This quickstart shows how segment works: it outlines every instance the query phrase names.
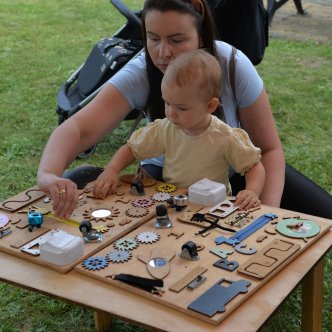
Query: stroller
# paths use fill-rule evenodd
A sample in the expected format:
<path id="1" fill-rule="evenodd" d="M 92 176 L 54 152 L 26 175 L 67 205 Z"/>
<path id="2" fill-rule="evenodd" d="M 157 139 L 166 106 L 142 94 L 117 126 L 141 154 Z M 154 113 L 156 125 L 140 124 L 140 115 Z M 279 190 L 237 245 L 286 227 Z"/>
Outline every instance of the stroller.
<path id="1" fill-rule="evenodd" d="M 68 79 L 60 88 L 57 95 L 57 105 L 58 123 L 59 125 L 80 110 L 94 98 L 112 76 L 118 71 L 131 59 L 140 53 L 143 48 L 143 42 L 141 32 L 141 22 L 140 18 L 141 12 L 134 12 L 129 9 L 119 0 L 112 0 L 110 1 L 127 20 L 126 25 L 121 28 L 111 37 L 101 39 L 94 47 L 86 60 Z M 143 110 L 132 110 L 124 120 L 135 120 L 127 137 L 134 131 L 144 115 Z M 80 154 L 77 158 L 84 158 L 89 156 L 96 150 L 96 144 Z"/>

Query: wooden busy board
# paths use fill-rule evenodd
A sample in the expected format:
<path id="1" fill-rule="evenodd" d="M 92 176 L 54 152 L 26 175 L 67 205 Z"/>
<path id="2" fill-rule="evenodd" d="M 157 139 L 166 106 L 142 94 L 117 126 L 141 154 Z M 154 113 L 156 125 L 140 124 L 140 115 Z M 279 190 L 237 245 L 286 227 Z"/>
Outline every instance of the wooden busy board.
<path id="1" fill-rule="evenodd" d="M 173 208 L 168 207 L 168 215 L 173 224 L 173 229 L 155 229 L 156 216 L 138 228 L 129 232 L 126 236 L 105 247 L 96 254 L 75 267 L 77 271 L 96 279 L 119 287 L 208 322 L 217 325 L 243 302 L 300 254 L 329 230 L 331 223 L 327 220 L 302 214 L 297 216 L 313 222 L 319 229 L 318 234 L 309 238 L 295 238 L 283 235 L 276 231 L 277 224 L 295 216 L 294 212 L 263 206 L 258 210 L 251 212 L 249 222 L 240 228 L 226 224 L 240 212 L 235 211 L 227 217 L 220 219 L 219 225 L 231 228 L 237 231 L 243 229 L 265 214 L 272 213 L 279 216 L 256 231 L 240 243 L 242 252 L 236 251 L 234 246 L 224 243 L 216 246 L 215 239 L 221 236 L 231 237 L 232 233 L 216 228 L 210 230 L 208 236 L 197 235 L 197 231 L 204 229 L 187 222 L 195 212 L 205 213 L 210 209 L 190 203 L 185 211 L 177 211 Z M 154 294 L 118 280 L 113 280 L 114 276 L 122 276 L 131 275 L 151 279 L 162 278 L 164 294 Z M 218 263 L 225 266 L 225 261 L 211 250 L 218 252 L 229 260 L 226 266 L 232 268 L 238 263 L 239 267 L 232 271 L 212 265 Z M 169 264 L 165 267 L 162 261 L 161 268 L 152 267 L 145 263 L 151 259 L 157 266 L 160 258 L 168 258 Z M 195 260 L 187 259 L 196 256 L 188 255 L 188 249 L 196 248 L 188 245 L 190 240 L 195 243 L 199 259 Z M 206 277 L 205 281 L 195 288 L 189 289 L 186 285 L 198 276 L 198 282 L 202 277 Z M 244 254 L 245 250 L 251 251 L 254 246 L 258 251 L 254 254 Z M 95 260 L 100 263 L 99 268 L 90 264 Z M 118 250 L 127 249 L 125 253 L 119 254 Z M 294 227 L 296 221 L 292 221 Z M 127 247 L 123 248 L 125 242 Z"/>
<path id="2" fill-rule="evenodd" d="M 67 272 L 84 259 L 94 254 L 117 239 L 132 231 L 151 218 L 155 213 L 155 205 L 159 202 L 151 199 L 151 196 L 158 192 L 156 190 L 160 184 L 151 180 L 144 189 L 146 196 L 138 196 L 131 193 L 131 185 L 127 182 L 122 181 L 114 194 L 103 200 L 93 198 L 91 190 L 86 188 L 82 192 L 80 201 L 70 220 L 59 220 L 52 215 L 52 204 L 37 187 L 31 188 L 13 197 L 8 199 L 0 204 L 0 221 L 5 220 L 8 216 L 9 222 L 6 226 L 0 228 L 0 251 L 8 253 L 38 264 L 42 265 L 63 273 Z M 40 257 L 21 251 L 22 246 L 44 236 L 48 232 L 52 230 L 61 230 L 74 235 L 82 237 L 82 234 L 79 229 L 79 223 L 83 220 L 90 220 L 94 228 L 96 227 L 103 235 L 103 241 L 95 243 L 85 243 L 83 256 L 67 265 L 57 265 L 41 260 Z M 28 218 L 27 211 L 35 210 L 43 213 L 43 222 L 40 228 L 35 227 L 31 233 L 28 229 Z M 93 217 L 93 212 L 99 209 L 103 209 L 110 214 L 106 217 Z M 1 232 L 5 232 L 9 231 L 6 236 L 1 236 Z M 184 191 L 178 190 L 173 193 L 180 193 Z"/>

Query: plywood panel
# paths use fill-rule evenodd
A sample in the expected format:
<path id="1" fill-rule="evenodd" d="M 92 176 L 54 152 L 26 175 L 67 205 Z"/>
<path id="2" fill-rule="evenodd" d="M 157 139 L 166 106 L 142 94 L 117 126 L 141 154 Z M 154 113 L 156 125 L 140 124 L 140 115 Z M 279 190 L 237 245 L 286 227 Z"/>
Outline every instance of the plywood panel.
<path id="1" fill-rule="evenodd" d="M 225 252 L 234 251 L 226 258 L 230 261 L 237 261 L 240 266 L 255 255 L 248 255 L 235 251 L 233 246 L 224 243 L 218 246 L 214 242 L 215 238 L 221 235 L 229 237 L 233 234 L 219 229 L 211 230 L 209 235 L 203 237 L 194 234 L 201 228 L 178 221 L 178 217 L 184 212 L 177 212 L 173 209 L 169 209 L 169 215 L 173 223 L 173 229 L 154 229 L 154 218 L 127 234 L 126 238 L 135 239 L 144 232 L 154 232 L 158 234 L 160 240 L 150 243 L 142 243 L 138 242 L 138 246 L 130 251 L 133 256 L 127 261 L 118 263 L 110 262 L 107 267 L 97 270 L 91 270 L 82 264 L 76 265 L 75 270 L 91 277 L 143 296 L 151 300 L 173 308 L 212 324 L 217 325 L 261 287 L 267 283 L 272 278 L 292 260 L 307 249 L 325 233 L 330 229 L 330 222 L 323 219 L 304 215 L 300 216 L 314 221 L 320 226 L 320 234 L 306 240 L 286 237 L 273 231 L 274 225 L 268 224 L 254 233 L 242 242 L 249 248 L 256 247 L 258 251 L 269 243 L 279 239 L 293 243 L 301 248 L 291 256 L 264 278 L 260 279 L 239 273 L 237 270 L 231 271 L 218 268 L 212 265 L 221 258 L 210 252 L 210 250 L 217 247 L 219 251 L 226 248 Z M 164 278 L 164 292 L 161 296 L 147 292 L 119 281 L 111 279 L 113 275 L 122 274 L 128 274 L 148 278 L 153 278 L 149 272 L 147 266 L 138 256 L 150 257 L 153 251 L 167 252 L 168 256 L 176 255 L 169 262 L 170 271 Z M 225 312 L 217 313 L 211 317 L 188 309 L 190 304 L 223 278 L 231 282 L 246 281 L 250 283 L 247 293 L 241 293 L 225 305 Z M 200 268 L 208 270 L 202 274 L 208 279 L 195 289 L 190 290 L 186 287 L 178 292 L 170 290 L 172 286 L 186 276 L 190 275 L 193 270 Z M 188 260 L 181 257 L 182 247 L 188 240 L 205 248 L 198 252 L 199 260 Z M 278 220 L 282 220 L 283 215 L 293 214 L 289 211 L 262 206 L 262 209 L 252 212 L 253 220 L 266 213 L 272 212 L 278 215 Z M 98 256 L 105 257 L 115 250 L 114 244 L 111 244 L 98 252 Z M 236 212 L 220 222 L 222 226 L 231 227 L 224 222 L 235 216 Z M 190 205 L 191 212 L 185 212 L 189 215 L 201 207 Z M 256 241 L 263 235 L 267 237 L 261 242 Z M 205 305 L 211 305 L 210 301 L 216 300 L 211 298 Z M 202 213 L 207 212 L 207 207 L 199 212 Z M 229 283 L 221 284 L 226 288 Z"/>
<path id="2" fill-rule="evenodd" d="M 36 209 L 44 212 L 48 211 L 52 213 L 52 203 L 47 201 L 41 192 L 34 187 L 26 190 L 12 198 L 8 199 L 0 205 L 0 215 L 6 216 L 10 219 L 10 223 L 2 229 L 9 228 L 12 232 L 6 236 L 0 237 L 0 251 L 8 253 L 38 264 L 43 265 L 60 272 L 64 273 L 68 271 L 85 258 L 94 254 L 104 247 L 136 228 L 151 218 L 155 213 L 155 206 L 160 202 L 151 200 L 150 196 L 156 193 L 156 187 L 158 183 L 154 186 L 145 187 L 146 196 L 135 196 L 130 193 L 130 184 L 126 183 L 122 183 L 117 189 L 115 194 L 110 196 L 106 200 L 95 199 L 87 189 L 82 193 L 79 205 L 73 214 L 70 221 L 63 222 L 58 220 L 52 216 L 44 215 L 44 221 L 40 228 L 35 228 L 31 233 L 27 227 L 27 212 L 30 209 Z M 21 251 L 20 248 L 25 244 L 37 238 L 42 234 L 50 230 L 56 229 L 64 231 L 77 236 L 82 236 L 78 227 L 80 222 L 85 219 L 91 219 L 92 227 L 98 227 L 102 226 L 106 231 L 103 235 L 103 242 L 99 243 L 85 243 L 83 256 L 70 264 L 63 266 L 55 265 L 41 260 L 39 256 L 35 256 Z M 106 218 L 91 218 L 91 212 L 99 209 L 107 209 L 111 211 L 111 215 Z M 131 205 L 140 199 L 138 208 Z M 177 190 L 172 194 L 179 194 L 185 192 L 182 190 Z"/>

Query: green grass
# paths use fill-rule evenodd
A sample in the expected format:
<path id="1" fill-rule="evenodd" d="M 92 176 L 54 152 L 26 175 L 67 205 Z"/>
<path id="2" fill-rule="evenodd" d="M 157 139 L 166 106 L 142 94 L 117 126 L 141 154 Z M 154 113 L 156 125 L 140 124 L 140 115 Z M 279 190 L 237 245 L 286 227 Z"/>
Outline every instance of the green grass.
<path id="1" fill-rule="evenodd" d="M 28 0 L 1 0 L 0 20 L 2 27 L 0 31 L 0 118 L 1 122 L 0 139 L 0 180 L 1 186 L 0 201 L 34 185 L 39 159 L 48 137 L 57 124 L 56 105 L 56 94 L 59 87 L 84 60 L 94 45 L 100 38 L 112 35 L 125 21 L 106 0 L 56 1 Z M 332 194 L 332 173 L 330 164 L 332 153 L 332 80 L 332 46 L 310 42 L 296 42 L 271 39 L 263 63 L 257 68 L 264 80 L 271 99 L 273 111 L 288 162 L 319 184 Z M 0 331 L 92 331 L 94 327 L 92 311 L 1 283 L 0 288 Z M 263 331 L 300 331 L 300 289 L 297 289 L 266 324 Z M 104 165 L 117 147 L 121 145 L 129 124 L 125 123 L 98 145 L 96 153 L 86 161 L 76 161 L 74 165 L 84 162 L 96 165 Z M 326 258 L 324 321 L 324 331 L 329 331 L 332 325 L 332 254 Z M 128 331 L 137 329 L 132 325 L 117 320 L 113 329 L 119 331 Z M 139 8 L 140 1 L 127 0 L 131 8 Z"/>
<path id="2" fill-rule="evenodd" d="M 271 40 L 271 46 L 267 48 L 265 59 L 258 69 L 264 79 L 270 98 L 274 115 L 285 151 L 287 162 L 295 167 L 332 194 L 332 170 L 330 166 L 332 151 L 332 112 L 331 108 L 332 98 L 332 83 L 331 78 L 332 70 L 331 63 L 332 59 L 331 46 L 300 42 L 291 42 L 276 40 Z"/>

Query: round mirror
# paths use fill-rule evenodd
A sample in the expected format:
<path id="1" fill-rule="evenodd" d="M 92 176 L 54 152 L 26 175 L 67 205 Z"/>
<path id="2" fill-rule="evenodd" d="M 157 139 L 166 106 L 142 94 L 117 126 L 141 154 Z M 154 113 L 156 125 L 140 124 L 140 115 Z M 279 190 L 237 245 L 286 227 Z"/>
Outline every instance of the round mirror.
<path id="1" fill-rule="evenodd" d="M 9 222 L 9 218 L 5 215 L 0 215 L 0 228 L 6 226 Z"/>
<path id="2" fill-rule="evenodd" d="M 91 212 L 91 216 L 95 218 L 105 218 L 111 215 L 113 213 L 110 210 L 106 209 L 99 209 L 95 210 Z"/>
<path id="3" fill-rule="evenodd" d="M 148 264 L 152 267 L 156 268 L 165 266 L 166 264 L 167 266 L 168 260 L 165 258 L 153 258 L 155 259 L 151 259 Z"/>

